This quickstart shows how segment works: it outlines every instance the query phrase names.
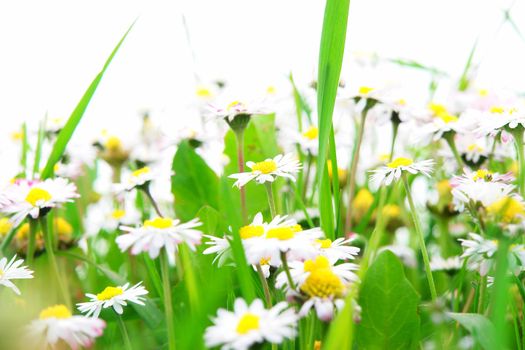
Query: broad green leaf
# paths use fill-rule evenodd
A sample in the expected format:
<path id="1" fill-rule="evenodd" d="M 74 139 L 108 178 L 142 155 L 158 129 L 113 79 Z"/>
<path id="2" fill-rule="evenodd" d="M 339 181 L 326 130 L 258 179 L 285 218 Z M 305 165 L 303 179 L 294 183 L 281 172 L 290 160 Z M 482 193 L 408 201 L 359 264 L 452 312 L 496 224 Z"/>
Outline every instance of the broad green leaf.
<path id="1" fill-rule="evenodd" d="M 65 151 L 66 147 L 85 112 L 92 98 L 96 91 L 101 80 L 109 65 L 127 36 L 133 27 L 135 22 L 128 28 L 128 29 L 118 43 L 106 61 L 101 71 L 97 75 L 90 85 L 73 111 L 68 120 L 59 134 L 56 140 L 46 164 L 41 174 L 42 179 L 48 178 L 52 176 L 54 172 L 54 166 L 60 159 Z"/>
<path id="2" fill-rule="evenodd" d="M 402 264 L 396 256 L 390 251 L 383 251 L 369 269 L 363 282 L 360 293 L 359 302 L 362 308 L 362 319 L 356 328 L 357 334 L 356 338 L 360 349 L 387 349 L 391 350 L 398 349 L 412 349 L 417 346 L 420 323 L 417 307 L 419 300 L 419 296 L 405 277 Z"/>
<path id="3" fill-rule="evenodd" d="M 253 116 L 244 133 L 244 155 L 245 161 L 252 161 L 256 162 L 271 158 L 280 153 L 276 140 L 275 123 L 275 119 L 274 115 Z M 246 185 L 247 211 L 252 216 L 258 212 L 268 210 L 268 204 L 267 197 L 264 186 L 251 182 Z M 230 161 L 224 170 L 225 175 L 228 175 L 239 172 L 238 166 L 237 145 L 237 141 L 234 133 L 230 130 L 225 137 L 225 148 L 224 153 L 229 157 Z M 232 186 L 234 180 L 228 180 Z M 240 192 L 235 188 L 236 193 Z"/>
<path id="4" fill-rule="evenodd" d="M 219 212 L 215 209 L 209 206 L 203 206 L 199 211 L 196 216 L 199 218 L 203 225 L 199 229 L 206 234 L 212 235 L 216 234 L 220 218 Z"/>
<path id="5" fill-rule="evenodd" d="M 321 225 L 326 232 L 333 232 L 334 227 L 333 220 L 334 213 L 331 202 L 326 199 L 331 197 L 330 186 L 325 185 L 330 182 L 325 177 L 327 176 L 326 163 L 329 148 L 336 145 L 330 145 L 329 141 L 332 128 L 332 119 L 342 63 L 343 59 L 346 35 L 348 15 L 350 0 L 327 0 L 325 10 L 319 56 L 317 97 L 318 107 L 319 139 L 319 150 L 317 172 L 317 177 L 319 189 L 319 200 L 322 204 L 320 207 Z"/>
<path id="6" fill-rule="evenodd" d="M 172 192 L 175 197 L 175 210 L 178 218 L 185 221 L 195 218 L 198 212 L 203 206 L 207 205 L 215 209 L 219 209 L 219 196 L 218 177 L 200 156 L 194 150 L 187 141 L 183 141 L 179 146 L 173 159 L 172 168 L 174 172 L 174 176 L 172 176 Z"/>
<path id="7" fill-rule="evenodd" d="M 484 349 L 498 349 L 496 341 L 496 336 L 494 326 L 485 316 L 479 314 L 463 313 L 447 313 L 450 317 L 456 321 L 468 331 L 470 332 L 473 337 L 479 344 Z"/>

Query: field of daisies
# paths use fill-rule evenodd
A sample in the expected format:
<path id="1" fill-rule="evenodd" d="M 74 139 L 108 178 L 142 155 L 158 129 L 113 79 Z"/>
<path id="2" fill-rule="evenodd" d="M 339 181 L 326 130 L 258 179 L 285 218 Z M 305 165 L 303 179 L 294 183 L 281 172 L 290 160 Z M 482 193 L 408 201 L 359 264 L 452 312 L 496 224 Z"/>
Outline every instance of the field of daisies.
<path id="1" fill-rule="evenodd" d="M 140 133 L 100 131 L 92 141 L 80 145 L 74 139 L 85 130 L 77 128 L 105 72 L 133 27 L 124 35 L 68 119 L 45 117 L 37 123 L 23 123 L 12 136 L 20 166 L 9 182 L 0 185 L 0 349 L 288 349 L 516 349 L 525 350 L 525 222 L 525 99 L 515 92 L 476 86 L 471 62 L 475 47 L 446 99 L 434 100 L 435 84 L 431 84 L 426 98 L 409 102 L 401 91 L 383 86 L 359 85 L 340 75 L 343 62 L 349 0 L 327 0 L 316 77 L 309 85 L 289 74 L 284 88 L 270 87 L 248 97 L 238 93 L 225 80 L 197 86 L 194 106 L 201 118 L 198 129 L 166 130 L 147 112 L 142 115 Z M 407 60 L 396 64 L 438 76 L 435 70 Z"/>

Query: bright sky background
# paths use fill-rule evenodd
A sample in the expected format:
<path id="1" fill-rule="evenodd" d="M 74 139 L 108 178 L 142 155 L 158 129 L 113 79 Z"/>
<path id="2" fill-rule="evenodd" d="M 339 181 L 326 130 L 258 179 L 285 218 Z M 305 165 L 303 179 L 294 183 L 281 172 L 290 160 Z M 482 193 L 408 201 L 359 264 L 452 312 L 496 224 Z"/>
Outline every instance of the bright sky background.
<path id="1" fill-rule="evenodd" d="M 138 22 L 107 72 L 82 122 L 79 136 L 108 127 L 127 127 L 138 119 L 138 112 L 146 108 L 161 122 L 167 125 L 179 124 L 197 117 L 190 108 L 194 102 L 195 73 L 204 81 L 220 78 L 227 79 L 231 86 L 267 86 L 281 80 L 292 70 L 298 80 L 306 82 L 314 78 L 325 1 L 317 0 L 188 0 L 171 1 L 149 0 L 93 0 L 87 1 L 65 0 L 0 1 L 0 111 L 2 146 L 0 157 L 6 157 L 5 142 L 7 135 L 18 128 L 23 119 L 33 124 L 47 112 L 50 117 L 67 117 L 101 67 L 114 46 L 133 20 L 138 17 Z M 351 0 L 347 52 L 375 52 L 381 57 L 412 59 L 443 70 L 455 77 L 460 74 L 474 41 L 479 37 L 479 47 L 474 62 L 482 61 L 479 72 L 480 86 L 511 88 L 525 92 L 525 42 L 508 23 L 501 27 L 504 8 L 508 8 L 509 1 L 481 0 Z M 416 94 L 427 88 L 428 75 L 384 64 L 379 72 L 351 68 L 346 64 L 344 79 L 366 85 L 368 80 L 403 83 Z M 521 31 L 525 33 L 525 1 L 518 1 L 510 12 Z M 184 14 L 196 63 L 192 58 L 182 20 Z"/>

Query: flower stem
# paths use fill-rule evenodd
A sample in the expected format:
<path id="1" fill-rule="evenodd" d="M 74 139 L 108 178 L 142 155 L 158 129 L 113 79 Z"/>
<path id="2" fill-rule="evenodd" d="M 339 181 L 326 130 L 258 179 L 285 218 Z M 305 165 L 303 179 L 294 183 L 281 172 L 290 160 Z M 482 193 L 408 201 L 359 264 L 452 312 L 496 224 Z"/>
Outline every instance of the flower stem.
<path id="1" fill-rule="evenodd" d="M 405 189 L 410 208 L 411 214 L 416 232 L 418 237 L 421 251 L 422 252 L 423 260 L 428 281 L 432 300 L 435 301 L 437 298 L 437 294 L 435 285 L 430 266 L 429 256 L 427 251 L 423 234 L 419 217 L 417 213 L 411 193 L 410 186 L 406 174 L 403 174 L 402 176 Z"/>
<path id="2" fill-rule="evenodd" d="M 39 220 L 44 239 L 45 248 L 47 253 L 49 262 L 51 266 L 52 272 L 55 276 L 62 297 L 67 307 L 71 310 L 71 301 L 69 296 L 69 292 L 66 285 L 64 284 L 54 252 L 53 233 L 52 231 L 48 230 L 47 221 L 47 216 L 40 216 Z"/>
<path id="3" fill-rule="evenodd" d="M 28 265 L 32 265 L 34 257 L 35 247 L 36 236 L 38 229 L 38 222 L 37 220 L 30 217 L 28 218 L 29 222 L 29 228 L 30 228 L 28 241 L 26 259 Z"/>
<path id="4" fill-rule="evenodd" d="M 288 283 L 291 289 L 294 290 L 296 289 L 295 284 L 293 281 L 289 268 L 287 260 L 286 253 L 281 251 L 280 254 L 281 261 L 288 281 Z"/>
<path id="5" fill-rule="evenodd" d="M 175 350 L 175 330 L 173 318 L 172 296 L 171 291 L 169 275 L 169 266 L 167 252 L 165 252 L 160 256 L 161 262 L 161 270 L 163 286 L 163 291 L 165 312 L 167 329 L 168 337 L 168 350 Z"/>
<path id="6" fill-rule="evenodd" d="M 361 114 L 361 122 L 359 126 L 356 142 L 349 171 L 349 175 L 348 204 L 346 216 L 345 227 L 345 232 L 348 233 L 351 231 L 352 226 L 351 217 L 352 203 L 354 195 L 357 167 L 358 166 L 360 150 L 363 138 L 364 131 L 366 118 L 368 111 L 366 107 Z"/>
<path id="7" fill-rule="evenodd" d="M 381 241 L 382 235 L 384 229 L 383 208 L 386 201 L 386 196 L 387 190 L 381 186 L 379 196 L 379 203 L 376 210 L 376 223 L 373 231 L 370 238 L 369 243 L 364 253 L 361 265 L 365 269 L 367 269 L 369 264 L 370 260 L 375 254 Z"/>
<path id="8" fill-rule="evenodd" d="M 518 177 L 519 191 L 521 196 L 525 196 L 525 160 L 523 140 L 523 130 L 517 127 L 512 133 L 514 138 L 518 160 L 518 165 L 519 169 Z"/>
<path id="9" fill-rule="evenodd" d="M 462 169 L 465 165 L 457 149 L 454 138 L 454 134 L 450 132 L 444 135 L 444 138 L 449 146 L 458 164 L 459 169 Z"/>
<path id="10" fill-rule="evenodd" d="M 271 296 L 269 288 L 268 283 L 265 277 L 260 264 L 256 264 L 256 269 L 258 273 L 263 288 L 266 304 L 266 305 L 269 309 L 272 305 L 272 303 Z"/>
<path id="11" fill-rule="evenodd" d="M 126 350 L 132 350 L 132 347 L 127 330 L 124 322 L 122 319 L 121 315 L 117 314 L 117 322 L 123 338 L 124 344 Z"/>
<path id="12" fill-rule="evenodd" d="M 159 217 L 164 217 L 157 203 L 154 199 L 150 192 L 149 185 L 147 185 L 143 188 L 143 192 L 145 193 L 153 207 L 155 211 Z"/>
<path id="13" fill-rule="evenodd" d="M 244 127 L 239 129 L 235 131 L 237 141 L 237 145 L 238 167 L 239 173 L 244 173 Z M 247 218 L 246 195 L 245 188 L 243 185 L 240 189 L 241 212 L 243 221 L 243 225 L 247 223 Z"/>
<path id="14" fill-rule="evenodd" d="M 391 146 L 390 148 L 389 161 L 390 163 L 393 159 L 394 153 L 395 143 L 397 139 L 398 131 L 399 127 L 399 123 L 397 122 L 392 122 L 392 130 L 393 130 Z"/>
<path id="15" fill-rule="evenodd" d="M 276 212 L 275 199 L 274 201 L 272 184 L 271 182 L 267 182 L 266 181 L 265 186 L 267 193 L 270 210 L 271 216 L 273 218 L 277 215 Z"/>
<path id="16" fill-rule="evenodd" d="M 487 276 L 480 276 L 479 285 L 479 293 L 477 309 L 477 313 L 482 314 L 484 313 L 485 297 L 486 292 Z"/>

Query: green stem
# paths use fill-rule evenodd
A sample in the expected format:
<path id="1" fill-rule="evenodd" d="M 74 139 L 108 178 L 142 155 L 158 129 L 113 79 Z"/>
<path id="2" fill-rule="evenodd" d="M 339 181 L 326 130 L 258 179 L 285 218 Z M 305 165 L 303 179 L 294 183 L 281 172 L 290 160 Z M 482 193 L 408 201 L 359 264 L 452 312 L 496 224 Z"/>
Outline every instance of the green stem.
<path id="1" fill-rule="evenodd" d="M 518 161 L 519 172 L 518 176 L 519 190 L 521 197 L 525 196 L 525 160 L 523 140 L 523 129 L 517 127 L 513 130 L 512 134 L 514 138 L 516 150 Z"/>
<path id="2" fill-rule="evenodd" d="M 430 266 L 429 258 L 423 234 L 419 217 L 417 213 L 415 205 L 412 197 L 409 183 L 406 174 L 403 174 L 402 176 L 405 189 L 411 212 L 411 214 L 418 239 L 423 258 L 426 273 L 429 285 L 432 301 L 436 301 L 437 297 L 436 289 Z"/>
<path id="3" fill-rule="evenodd" d="M 240 128 L 242 129 L 235 130 L 235 133 L 237 141 L 237 149 L 238 167 L 239 173 L 244 173 L 244 128 Z M 243 185 L 240 189 L 241 212 L 242 214 L 243 224 L 247 224 L 248 217 L 246 203 L 246 195 L 245 188 Z"/>
<path id="4" fill-rule="evenodd" d="M 397 138 L 399 126 L 399 123 L 393 121 L 392 124 L 393 133 L 391 145 L 390 150 L 389 158 L 389 162 L 391 162 L 393 160 L 395 144 Z"/>
<path id="5" fill-rule="evenodd" d="M 457 149 L 454 138 L 454 133 L 450 132 L 447 132 L 444 136 L 444 138 L 448 144 L 458 164 L 460 170 L 461 169 L 465 166 L 465 165 Z"/>
<path id="6" fill-rule="evenodd" d="M 272 307 L 272 303 L 271 296 L 269 288 L 268 283 L 265 277 L 260 264 L 256 264 L 256 269 L 260 279 L 263 288 L 266 304 L 267 307 L 270 308 Z"/>
<path id="7" fill-rule="evenodd" d="M 487 276 L 480 276 L 479 285 L 479 294 L 478 299 L 477 312 L 478 314 L 482 314 L 484 313 L 485 299 L 487 280 Z"/>
<path id="8" fill-rule="evenodd" d="M 506 349 L 508 344 L 508 335 L 506 315 L 507 307 L 509 299 L 509 282 L 507 277 L 508 265 L 508 251 L 510 243 L 508 241 L 506 237 L 502 236 L 498 244 L 498 249 L 496 253 L 496 268 L 493 288 L 491 298 L 493 301 L 492 308 L 492 321 L 496 329 L 496 341 L 501 349 Z"/>
<path id="9" fill-rule="evenodd" d="M 383 208 L 386 201 L 386 196 L 387 190 L 381 186 L 379 196 L 379 203 L 376 209 L 376 223 L 373 231 L 370 238 L 369 243 L 364 253 L 363 258 L 361 263 L 362 269 L 360 269 L 360 278 L 365 277 L 361 275 L 368 267 L 370 260 L 375 254 L 381 241 L 384 229 Z"/>
<path id="10" fill-rule="evenodd" d="M 38 229 L 38 222 L 37 220 L 30 217 L 28 217 L 29 225 L 29 229 L 30 229 L 29 233 L 27 249 L 27 253 L 26 260 L 28 265 L 32 265 L 34 257 L 35 248 L 36 236 Z"/>
<path id="11" fill-rule="evenodd" d="M 361 115 L 361 122 L 359 126 L 356 142 L 349 171 L 349 175 L 348 204 L 346 216 L 345 227 L 345 232 L 347 233 L 351 232 L 352 224 L 351 219 L 352 203 L 354 195 L 355 188 L 356 174 L 359 158 L 360 150 L 363 138 L 364 131 L 366 118 L 368 111 L 366 106 Z"/>
<path id="12" fill-rule="evenodd" d="M 277 215 L 276 212 L 275 200 L 274 200 L 272 184 L 271 182 L 265 182 L 265 186 L 267 194 L 270 210 L 271 215 L 272 219 Z"/>
<path id="13" fill-rule="evenodd" d="M 167 252 L 163 252 L 160 257 L 161 261 L 161 271 L 163 286 L 164 305 L 165 309 L 166 322 L 168 337 L 168 350 L 175 350 L 175 330 L 173 316 L 172 296 L 171 291 L 169 273 L 169 266 Z"/>
<path id="14" fill-rule="evenodd" d="M 121 315 L 117 314 L 117 322 L 123 338 L 124 344 L 126 350 L 132 350 L 132 347 L 127 330 L 124 322 L 122 319 Z"/>
<path id="15" fill-rule="evenodd" d="M 158 216 L 162 218 L 163 217 L 164 217 L 157 203 L 154 199 L 150 192 L 149 185 L 146 185 L 143 189 L 143 191 L 146 195 L 153 207 Z"/>
<path id="16" fill-rule="evenodd" d="M 437 217 L 437 223 L 439 230 L 439 243 L 442 257 L 445 258 L 452 256 L 451 249 L 451 241 L 449 233 L 449 221 L 447 218 Z"/>
<path id="17" fill-rule="evenodd" d="M 41 228 L 44 240 L 45 247 L 49 262 L 50 263 L 52 272 L 55 276 L 56 281 L 59 287 L 60 292 L 63 299 L 67 307 L 71 310 L 71 300 L 69 296 L 69 292 L 62 278 L 56 258 L 54 251 L 53 236 L 53 232 L 48 229 L 46 216 L 44 215 L 39 218 Z"/>
<path id="18" fill-rule="evenodd" d="M 288 282 L 289 285 L 292 290 L 295 290 L 295 284 L 293 280 L 289 269 L 287 260 L 285 252 L 280 252 L 280 257 L 282 262 L 283 268 L 285 272 Z"/>

